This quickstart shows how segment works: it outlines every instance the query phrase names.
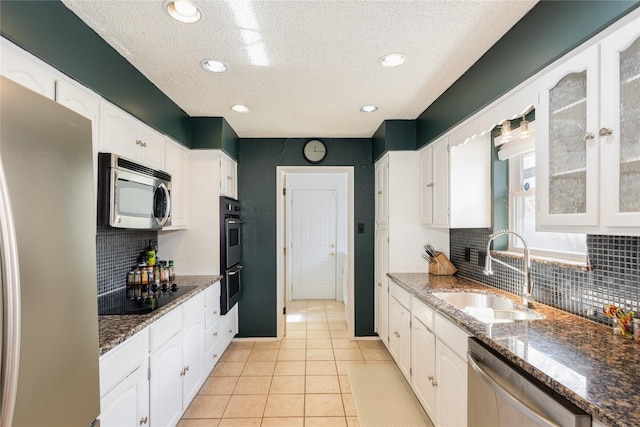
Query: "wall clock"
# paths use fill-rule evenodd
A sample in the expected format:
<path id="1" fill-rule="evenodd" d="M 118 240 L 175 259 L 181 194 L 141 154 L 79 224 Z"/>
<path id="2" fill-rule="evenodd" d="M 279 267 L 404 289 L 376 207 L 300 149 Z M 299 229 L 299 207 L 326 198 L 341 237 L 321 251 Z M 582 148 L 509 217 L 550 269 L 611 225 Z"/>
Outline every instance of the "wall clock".
<path id="1" fill-rule="evenodd" d="M 311 163 L 318 163 L 322 161 L 326 157 L 327 151 L 325 144 L 321 141 L 316 139 L 312 139 L 305 143 L 303 151 L 304 156 L 307 161 Z"/>

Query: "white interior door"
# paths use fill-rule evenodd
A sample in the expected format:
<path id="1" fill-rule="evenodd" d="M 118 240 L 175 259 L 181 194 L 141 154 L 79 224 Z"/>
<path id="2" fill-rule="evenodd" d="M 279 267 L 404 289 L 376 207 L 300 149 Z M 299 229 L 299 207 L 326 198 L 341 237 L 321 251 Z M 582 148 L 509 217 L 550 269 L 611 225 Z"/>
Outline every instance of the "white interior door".
<path id="1" fill-rule="evenodd" d="M 336 194 L 336 190 L 292 190 L 291 195 L 291 242 L 290 247 L 292 268 L 291 275 L 292 299 L 336 299 Z"/>

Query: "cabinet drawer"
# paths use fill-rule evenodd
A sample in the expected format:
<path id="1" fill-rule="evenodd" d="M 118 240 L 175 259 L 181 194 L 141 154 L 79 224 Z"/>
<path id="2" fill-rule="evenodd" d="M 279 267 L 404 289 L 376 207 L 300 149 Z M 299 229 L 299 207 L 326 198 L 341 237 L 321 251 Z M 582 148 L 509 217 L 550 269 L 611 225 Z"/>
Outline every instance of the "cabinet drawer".
<path id="1" fill-rule="evenodd" d="M 220 319 L 220 282 L 217 282 L 205 290 L 205 326 L 207 329 L 209 328 Z"/>
<path id="2" fill-rule="evenodd" d="M 220 295 L 220 281 L 217 281 L 204 290 L 205 296 L 205 307 L 215 306 L 219 307 Z"/>
<path id="3" fill-rule="evenodd" d="M 468 342 L 468 334 L 457 326 L 447 320 L 439 314 L 435 314 L 435 333 L 439 340 L 446 345 L 463 360 L 466 362 Z"/>
<path id="4" fill-rule="evenodd" d="M 433 331 L 434 329 L 434 310 L 429 307 L 424 303 L 418 299 L 414 296 L 412 296 L 411 309 L 413 316 L 423 323 L 426 327 Z"/>
<path id="5" fill-rule="evenodd" d="M 114 387 L 124 379 L 147 359 L 148 355 L 149 337 L 149 329 L 145 328 L 101 357 L 99 361 L 100 395 L 102 398 Z"/>
<path id="6" fill-rule="evenodd" d="M 182 305 L 182 317 L 183 327 L 185 328 L 189 327 L 195 323 L 202 322 L 204 321 L 203 315 L 204 311 L 204 306 L 205 296 L 203 292 L 200 292 L 192 297 L 188 300 Z"/>
<path id="7" fill-rule="evenodd" d="M 210 349 L 216 345 L 217 345 L 220 340 L 220 334 L 221 322 L 217 322 L 217 323 L 210 327 L 206 329 L 205 347 L 207 353 Z"/>
<path id="8" fill-rule="evenodd" d="M 401 304 L 406 308 L 411 309 L 411 294 L 402 288 L 394 282 L 390 282 L 389 287 L 389 291 L 392 296 Z"/>
<path id="9" fill-rule="evenodd" d="M 182 330 L 182 306 L 179 306 L 157 321 L 149 327 L 149 351 L 152 353 L 159 348 L 178 332 Z"/>

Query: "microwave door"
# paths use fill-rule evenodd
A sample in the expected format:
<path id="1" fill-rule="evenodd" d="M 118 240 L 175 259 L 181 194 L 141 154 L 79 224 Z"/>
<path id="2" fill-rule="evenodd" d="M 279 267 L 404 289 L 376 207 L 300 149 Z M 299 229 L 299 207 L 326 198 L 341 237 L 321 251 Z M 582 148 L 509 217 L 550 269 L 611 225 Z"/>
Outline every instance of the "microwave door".
<path id="1" fill-rule="evenodd" d="M 154 196 L 154 219 L 159 227 L 166 226 L 170 226 L 171 203 L 170 192 L 166 185 L 162 183 L 155 189 Z"/>
<path id="2" fill-rule="evenodd" d="M 157 227 L 153 210 L 154 206 L 154 199 L 156 192 L 156 181 L 153 179 L 132 174 L 128 172 L 114 170 L 115 176 L 115 181 L 114 202 L 111 207 L 110 225 L 114 227 L 147 229 L 147 228 Z"/>

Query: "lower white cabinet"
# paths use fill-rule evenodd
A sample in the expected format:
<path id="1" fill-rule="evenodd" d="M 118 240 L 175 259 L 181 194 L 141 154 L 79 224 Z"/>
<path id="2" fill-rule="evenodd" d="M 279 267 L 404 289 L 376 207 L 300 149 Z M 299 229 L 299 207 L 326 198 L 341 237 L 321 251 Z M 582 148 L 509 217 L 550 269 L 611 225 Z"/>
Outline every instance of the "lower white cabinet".
<path id="1" fill-rule="evenodd" d="M 220 283 L 216 282 L 202 292 L 197 294 L 100 358 L 101 427 L 150 426 L 175 426 L 238 331 L 238 310 L 237 305 L 224 316 L 220 316 Z"/>
<path id="2" fill-rule="evenodd" d="M 101 427 L 143 426 L 149 424 L 149 390 L 148 369 L 149 365 L 148 352 L 148 329 L 145 329 L 100 358 L 100 405 L 101 409 L 100 420 Z"/>
<path id="3" fill-rule="evenodd" d="M 414 312 L 412 322 L 411 343 L 413 364 L 412 369 L 411 384 L 415 394 L 425 410 L 430 419 L 435 419 L 435 372 L 436 359 L 435 352 L 436 340 L 435 335 Z"/>
<path id="4" fill-rule="evenodd" d="M 436 384 L 434 388 L 437 390 L 435 394 L 435 412 L 434 423 L 436 427 L 459 427 L 467 425 L 467 366 L 466 361 L 461 358 L 439 339 L 437 339 L 435 349 L 436 368 L 435 377 Z"/>
<path id="5" fill-rule="evenodd" d="M 389 284 L 389 350 L 396 363 L 407 380 L 410 381 L 411 375 L 411 315 L 410 306 L 411 298 L 410 294 L 394 283 Z"/>
<path id="6" fill-rule="evenodd" d="M 177 324 L 182 327 L 164 343 L 156 342 L 161 346 L 150 354 L 150 394 L 151 426 L 175 426 L 203 383 L 205 378 L 204 349 L 205 345 L 204 332 L 205 315 L 204 310 L 205 298 L 203 293 L 199 293 L 186 302 L 180 307 L 151 326 L 152 343 L 155 335 L 163 335 Z"/>
<path id="7" fill-rule="evenodd" d="M 390 280 L 388 300 L 389 338 L 388 350 L 411 386 L 417 398 L 436 427 L 463 427 L 467 425 L 467 365 L 466 358 L 468 334 L 410 293 Z"/>
<path id="8" fill-rule="evenodd" d="M 182 333 L 180 330 L 155 352 L 150 355 L 150 394 L 151 426 L 176 426 L 183 412 L 182 388 L 183 376 L 183 365 L 182 356 L 183 350 Z"/>

